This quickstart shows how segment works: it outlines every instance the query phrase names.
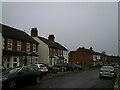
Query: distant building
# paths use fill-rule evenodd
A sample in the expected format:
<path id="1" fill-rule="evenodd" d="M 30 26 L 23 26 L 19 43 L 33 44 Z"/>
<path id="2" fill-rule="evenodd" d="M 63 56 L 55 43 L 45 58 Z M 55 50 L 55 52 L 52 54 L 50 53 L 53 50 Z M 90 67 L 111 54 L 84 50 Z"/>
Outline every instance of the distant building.
<path id="1" fill-rule="evenodd" d="M 2 43 L 3 49 L 2 60 L 2 64 L 7 68 L 12 68 L 18 66 L 22 66 L 27 65 L 34 64 L 38 62 L 38 55 L 37 50 L 38 42 L 36 41 L 26 33 L 17 29 L 10 27 L 11 26 L 2 25 Z"/>
<path id="2" fill-rule="evenodd" d="M 93 51 L 93 50 L 91 46 L 90 49 L 86 49 L 83 47 L 81 48 L 79 48 L 75 51 L 70 52 L 69 55 L 69 61 L 72 63 L 81 64 L 86 65 L 90 65 L 91 64 L 95 66 L 96 65 L 100 64 L 101 63 L 100 59 L 101 61 L 101 54 L 97 52 Z"/>
<path id="3" fill-rule="evenodd" d="M 38 54 L 39 54 L 38 58 L 39 62 L 38 60 L 39 63 L 44 63 L 54 65 L 58 63 L 61 63 L 68 62 L 68 50 L 60 44 L 57 42 L 55 42 L 55 38 L 54 35 L 49 35 L 48 39 L 38 36 L 38 32 L 37 28 L 32 28 L 31 33 L 31 35 L 34 39 L 35 40 L 38 42 L 39 42 L 38 49 Z"/>
<path id="4" fill-rule="evenodd" d="M 109 56 L 105 54 L 105 52 L 104 50 L 101 54 L 101 60 L 103 65 L 105 65 L 110 64 L 110 60 L 108 58 Z"/>
<path id="5" fill-rule="evenodd" d="M 108 56 L 107 62 L 105 63 L 115 65 L 117 62 L 119 64 L 120 57 L 116 56 Z"/>

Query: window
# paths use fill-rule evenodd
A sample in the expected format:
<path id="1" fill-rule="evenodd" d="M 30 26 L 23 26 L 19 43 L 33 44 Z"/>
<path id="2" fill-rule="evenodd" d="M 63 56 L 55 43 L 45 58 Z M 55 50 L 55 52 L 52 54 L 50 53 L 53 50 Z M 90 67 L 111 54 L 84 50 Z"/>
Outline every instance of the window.
<path id="1" fill-rule="evenodd" d="M 63 51 L 61 49 L 61 56 L 63 56 Z"/>
<path id="2" fill-rule="evenodd" d="M 39 63 L 38 62 L 37 58 L 36 60 L 35 58 L 35 64 Z"/>
<path id="3" fill-rule="evenodd" d="M 23 68 L 20 72 L 20 73 L 27 74 L 28 72 L 28 68 Z"/>
<path id="4" fill-rule="evenodd" d="M 54 50 L 54 55 L 56 55 L 56 49 L 52 49 Z"/>
<path id="5" fill-rule="evenodd" d="M 35 68 L 31 66 L 31 67 L 28 68 L 28 72 L 34 72 L 35 70 Z"/>
<path id="6" fill-rule="evenodd" d="M 33 60 L 31 56 L 30 63 L 31 64 L 33 64 Z"/>
<path id="7" fill-rule="evenodd" d="M 58 48 L 58 55 L 60 55 L 60 50 Z"/>
<path id="8" fill-rule="evenodd" d="M 27 43 L 27 51 L 30 51 L 30 43 Z"/>
<path id="9" fill-rule="evenodd" d="M 36 44 L 33 44 L 33 52 L 36 52 Z"/>
<path id="10" fill-rule="evenodd" d="M 14 58 L 13 63 L 13 67 L 16 67 L 17 65 L 17 58 Z"/>
<path id="11" fill-rule="evenodd" d="M 17 50 L 21 50 L 21 42 L 19 41 L 17 41 Z"/>
<path id="12" fill-rule="evenodd" d="M 66 50 L 66 54 L 67 56 L 67 52 Z"/>
<path id="13" fill-rule="evenodd" d="M 62 56 L 62 50 L 60 50 L 60 56 Z"/>
<path id="14" fill-rule="evenodd" d="M 12 49 L 12 40 L 10 39 L 8 39 L 8 49 Z"/>
<path id="15" fill-rule="evenodd" d="M 9 58 L 7 58 L 7 68 L 9 68 L 9 62 L 10 62 Z"/>
<path id="16" fill-rule="evenodd" d="M 48 49 L 50 50 L 49 53 L 49 55 L 52 55 L 52 48 Z"/>

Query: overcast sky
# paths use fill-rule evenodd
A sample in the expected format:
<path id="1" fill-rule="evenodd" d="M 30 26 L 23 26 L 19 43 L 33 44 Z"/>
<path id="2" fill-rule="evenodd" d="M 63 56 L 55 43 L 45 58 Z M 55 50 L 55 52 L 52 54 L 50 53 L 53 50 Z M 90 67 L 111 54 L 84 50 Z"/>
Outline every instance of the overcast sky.
<path id="1" fill-rule="evenodd" d="M 26 2 L 28 3 L 22 2 L 6 2 L 2 3 L 2 23 L 19 29 L 24 30 L 28 33 L 30 33 L 31 28 L 36 27 L 37 27 L 39 31 L 38 35 L 47 38 L 49 34 L 54 34 L 55 36 L 55 41 L 59 42 L 61 44 L 71 51 L 72 50 L 73 51 L 80 47 L 83 47 L 88 48 L 92 46 L 94 50 L 100 52 L 104 51 L 109 55 L 118 55 L 118 3 L 116 2 L 66 2 L 39 2 L 38 3 L 32 2 Z"/>

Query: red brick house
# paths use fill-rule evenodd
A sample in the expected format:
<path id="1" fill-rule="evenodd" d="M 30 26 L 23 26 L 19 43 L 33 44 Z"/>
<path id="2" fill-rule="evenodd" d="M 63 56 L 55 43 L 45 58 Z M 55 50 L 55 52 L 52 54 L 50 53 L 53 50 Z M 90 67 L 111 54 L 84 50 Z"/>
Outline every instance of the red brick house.
<path id="1" fill-rule="evenodd" d="M 2 63 L 6 68 L 12 68 L 16 66 L 21 66 L 25 65 L 34 64 L 38 62 L 38 54 L 37 52 L 38 42 L 37 42 L 31 37 L 26 33 L 22 31 L 9 26 L 3 25 L 2 26 L 2 40 L 3 48 Z"/>
<path id="2" fill-rule="evenodd" d="M 70 52 L 69 55 L 69 61 L 72 63 L 76 63 L 78 64 L 89 65 L 89 64 L 96 65 L 100 63 L 101 56 L 100 58 L 100 53 L 93 51 L 92 47 L 89 48 L 91 49 L 86 49 L 83 47 L 81 48 L 79 48 L 75 51 Z"/>
<path id="3" fill-rule="evenodd" d="M 106 63 L 107 64 L 115 65 L 117 62 L 119 65 L 120 60 L 120 57 L 116 56 L 108 56 Z"/>
<path id="4" fill-rule="evenodd" d="M 89 64 L 90 59 L 88 50 L 87 50 L 83 47 L 81 48 L 79 48 L 75 51 L 70 52 L 69 55 L 69 61 L 73 63 L 82 64 Z"/>

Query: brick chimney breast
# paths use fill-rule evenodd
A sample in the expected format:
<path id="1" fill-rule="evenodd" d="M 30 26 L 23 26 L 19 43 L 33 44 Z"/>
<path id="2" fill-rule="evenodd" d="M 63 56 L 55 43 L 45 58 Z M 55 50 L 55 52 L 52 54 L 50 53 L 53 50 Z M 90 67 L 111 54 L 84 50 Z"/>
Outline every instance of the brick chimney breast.
<path id="1" fill-rule="evenodd" d="M 38 32 L 37 28 L 32 28 L 31 31 L 31 36 L 34 37 L 38 36 Z"/>
<path id="2" fill-rule="evenodd" d="M 51 35 L 49 35 L 48 40 L 53 41 L 54 41 L 55 38 L 53 34 Z"/>

